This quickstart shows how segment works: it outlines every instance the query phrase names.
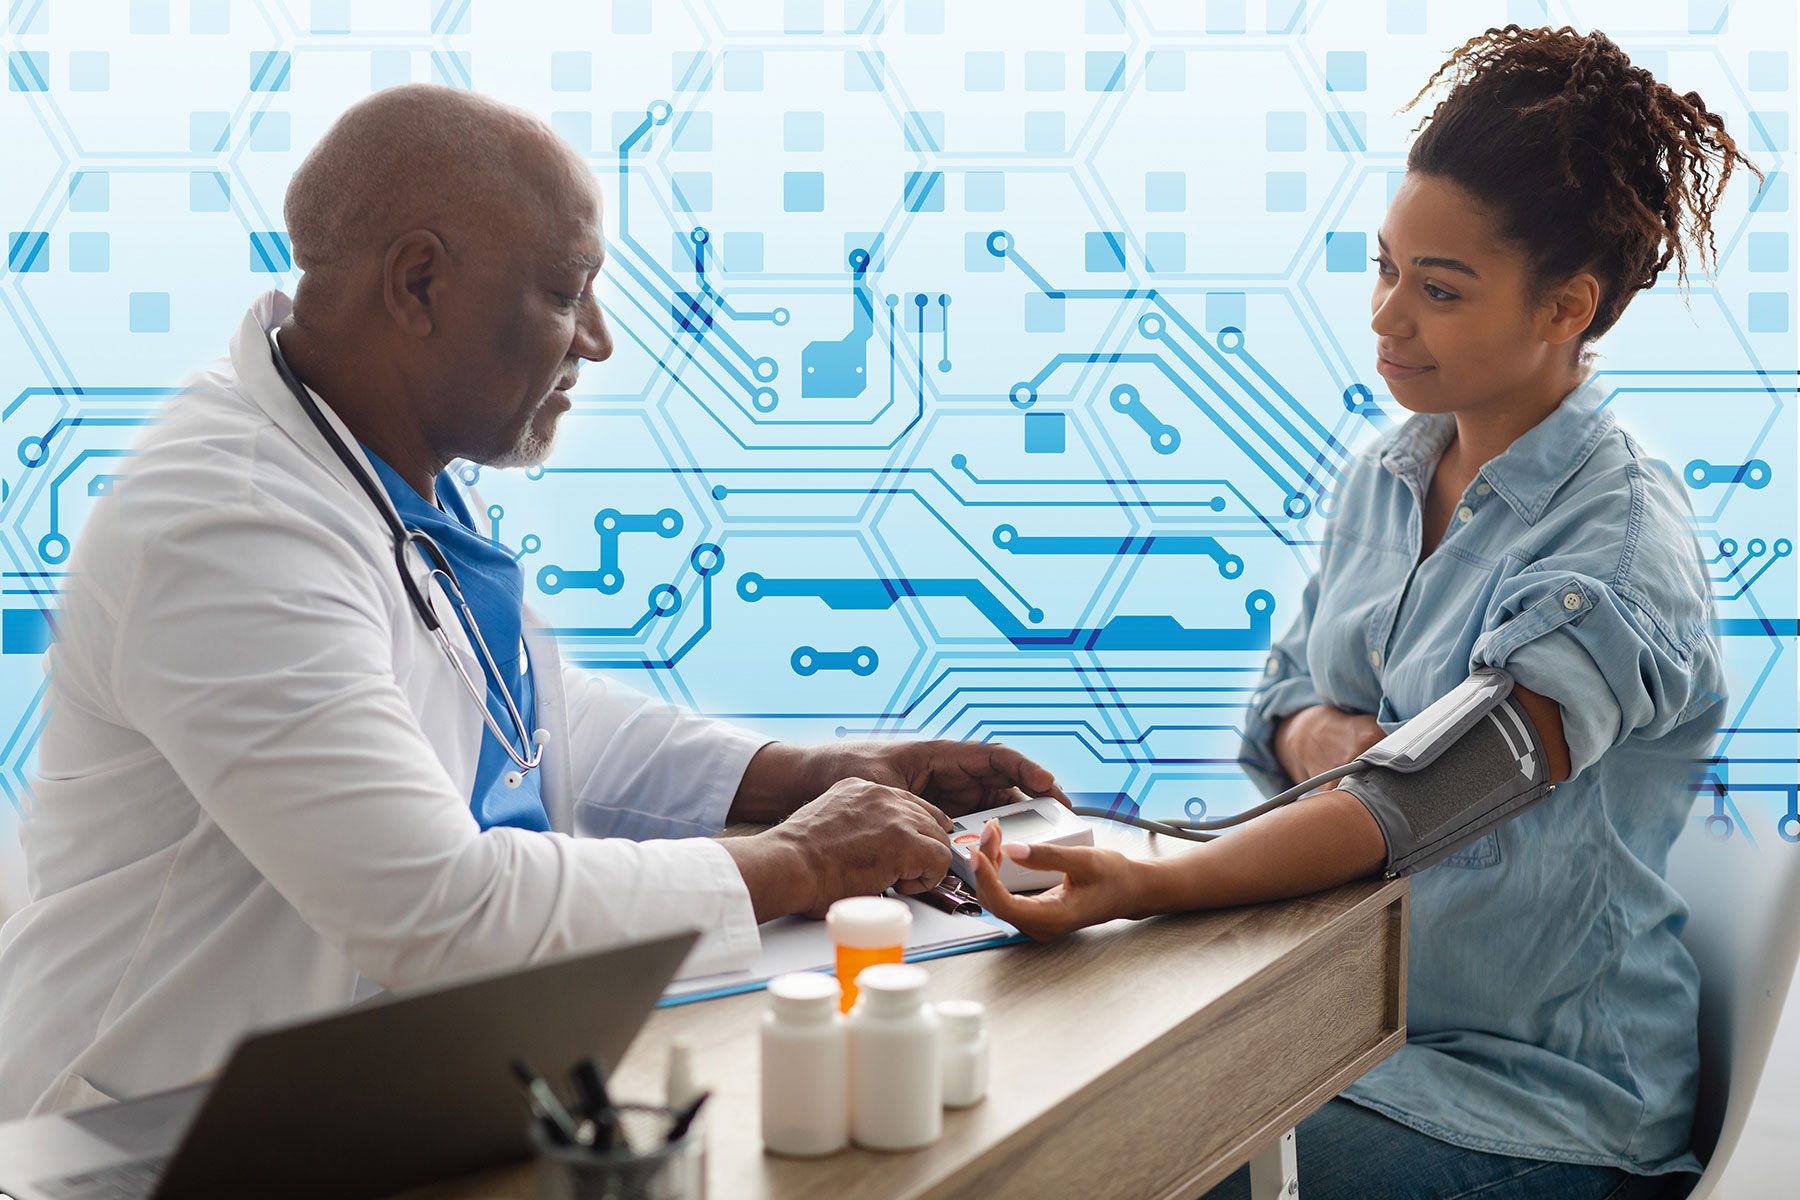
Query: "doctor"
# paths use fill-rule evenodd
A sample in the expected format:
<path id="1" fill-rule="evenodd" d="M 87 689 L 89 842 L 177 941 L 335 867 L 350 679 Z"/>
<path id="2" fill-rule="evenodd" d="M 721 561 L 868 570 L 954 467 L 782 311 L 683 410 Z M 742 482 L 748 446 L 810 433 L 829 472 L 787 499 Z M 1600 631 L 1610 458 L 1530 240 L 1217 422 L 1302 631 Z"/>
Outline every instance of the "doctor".
<path id="1" fill-rule="evenodd" d="M 195 377 L 140 445 L 129 480 L 93 510 L 68 574 L 33 802 L 21 820 L 33 900 L 0 931 L 0 1119 L 85 1105 L 180 1083 L 215 1068 L 246 1029 L 343 1005 L 372 992 L 696 926 L 706 932 L 685 969 L 697 972 L 743 967 L 757 954 L 759 920 L 822 909 L 840 896 L 934 883 L 948 868 L 947 817 L 1026 793 L 1060 795 L 1048 772 L 1006 748 L 946 743 L 796 749 L 647 700 L 599 676 L 561 667 L 549 637 L 530 628 L 518 565 L 476 531 L 446 466 L 454 459 L 517 467 L 544 459 L 582 362 L 606 360 L 613 344 L 592 287 L 604 256 L 597 189 L 586 165 L 536 118 L 478 95 L 410 85 L 378 93 L 344 113 L 298 169 L 284 207 L 301 279 L 294 301 L 270 292 L 251 307 L 223 359 Z M 757 837 L 710 841 L 727 820 L 782 821 Z"/>

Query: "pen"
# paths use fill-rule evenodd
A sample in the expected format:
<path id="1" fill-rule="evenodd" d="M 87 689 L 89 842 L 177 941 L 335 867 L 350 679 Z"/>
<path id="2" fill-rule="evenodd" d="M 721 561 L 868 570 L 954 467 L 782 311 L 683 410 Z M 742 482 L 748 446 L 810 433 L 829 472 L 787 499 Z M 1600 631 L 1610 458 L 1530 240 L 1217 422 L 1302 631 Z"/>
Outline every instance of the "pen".
<path id="1" fill-rule="evenodd" d="M 664 1144 L 670 1144 L 678 1141 L 687 1134 L 701 1107 L 710 1096 L 710 1091 L 703 1091 L 677 1118 Z"/>
<path id="2" fill-rule="evenodd" d="M 578 1130 L 572 1118 L 548 1086 L 523 1060 L 516 1059 L 511 1062 L 512 1072 L 525 1089 L 534 1113 L 544 1124 L 552 1139 L 567 1145 L 589 1145 L 592 1140 L 592 1130 Z M 587 1134 L 586 1141 L 581 1137 L 582 1132 Z"/>
<path id="3" fill-rule="evenodd" d="M 929 906 L 944 912 L 959 915 L 979 915 L 982 910 L 978 902 L 959 890 L 953 890 L 946 882 L 912 895 Z"/>
<path id="4" fill-rule="evenodd" d="M 616 1115 L 607 1090 L 604 1067 L 594 1059 L 582 1059 L 571 1067 L 569 1073 L 571 1081 L 592 1127 L 591 1142 L 596 1150 L 605 1152 L 612 1150 L 616 1129 Z"/>

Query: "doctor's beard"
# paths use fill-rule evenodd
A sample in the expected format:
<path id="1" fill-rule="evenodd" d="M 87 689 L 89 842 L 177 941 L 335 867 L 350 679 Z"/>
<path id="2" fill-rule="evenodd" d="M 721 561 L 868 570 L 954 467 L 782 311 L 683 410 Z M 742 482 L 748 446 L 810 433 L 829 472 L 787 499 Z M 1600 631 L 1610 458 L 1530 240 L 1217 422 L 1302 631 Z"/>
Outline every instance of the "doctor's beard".
<path id="1" fill-rule="evenodd" d="M 484 465 L 497 468 L 535 467 L 545 461 L 552 450 L 559 419 L 572 406 L 565 392 L 557 391 L 551 393 L 539 402 L 523 426 L 519 435 L 511 446 L 486 460 Z"/>

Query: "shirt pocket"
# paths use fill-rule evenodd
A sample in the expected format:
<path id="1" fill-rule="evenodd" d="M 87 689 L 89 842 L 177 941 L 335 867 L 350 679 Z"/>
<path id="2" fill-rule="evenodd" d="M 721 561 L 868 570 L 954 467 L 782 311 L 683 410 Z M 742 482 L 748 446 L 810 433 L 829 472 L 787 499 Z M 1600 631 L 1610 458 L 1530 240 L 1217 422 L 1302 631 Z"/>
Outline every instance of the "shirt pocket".
<path id="1" fill-rule="evenodd" d="M 1463 869 L 1487 869 L 1498 865 L 1502 860 L 1498 837 L 1498 829 L 1495 829 L 1456 852 L 1446 857 L 1434 865 Z"/>

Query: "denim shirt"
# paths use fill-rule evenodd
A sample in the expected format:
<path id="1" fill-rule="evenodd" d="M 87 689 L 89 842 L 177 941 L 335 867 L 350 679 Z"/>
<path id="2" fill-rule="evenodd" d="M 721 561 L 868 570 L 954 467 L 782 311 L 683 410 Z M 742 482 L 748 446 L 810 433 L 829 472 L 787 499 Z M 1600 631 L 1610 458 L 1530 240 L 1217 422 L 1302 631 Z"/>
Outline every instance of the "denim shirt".
<path id="1" fill-rule="evenodd" d="M 1723 714 L 1725 682 L 1687 500 L 1663 464 L 1647 457 L 1604 407 L 1605 392 L 1591 379 L 1481 470 L 1464 494 L 1438 547 L 1420 561 L 1423 504 L 1438 460 L 1455 433 L 1452 416 L 1417 414 L 1347 465 L 1319 558 L 1294 624 L 1274 647 L 1247 713 L 1241 763 L 1266 795 L 1291 785 L 1271 747 L 1275 722 L 1313 704 L 1375 715 L 1386 729 L 1406 720 L 1485 664 L 1559 703 L 1574 772 L 1547 800 L 1411 879 L 1407 1044 L 1343 1094 L 1420 1132 L 1472 1150 L 1657 1173 L 1700 1168 L 1688 1150 L 1697 1075 L 1697 969 L 1679 940 L 1687 906 L 1664 879 L 1666 857 L 1689 812 L 1688 763 L 1706 755 Z"/>

